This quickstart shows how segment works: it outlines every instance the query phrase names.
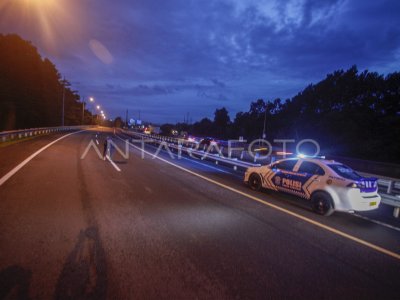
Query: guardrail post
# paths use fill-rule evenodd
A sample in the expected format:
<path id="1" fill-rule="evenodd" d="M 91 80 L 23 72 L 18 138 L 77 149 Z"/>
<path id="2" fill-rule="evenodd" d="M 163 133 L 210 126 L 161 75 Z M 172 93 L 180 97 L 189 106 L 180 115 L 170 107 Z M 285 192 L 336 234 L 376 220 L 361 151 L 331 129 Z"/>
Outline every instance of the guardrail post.
<path id="1" fill-rule="evenodd" d="M 391 180 L 391 182 L 390 180 L 388 186 L 387 190 L 387 194 L 391 194 L 393 189 L 394 185 L 395 182 Z"/>
<path id="2" fill-rule="evenodd" d="M 400 213 L 400 207 L 395 207 L 393 212 L 393 216 L 396 218 L 398 218 Z"/>
<path id="3" fill-rule="evenodd" d="M 259 157 L 259 152 L 256 152 L 256 153 L 254 157 L 254 164 L 256 162 Z"/>

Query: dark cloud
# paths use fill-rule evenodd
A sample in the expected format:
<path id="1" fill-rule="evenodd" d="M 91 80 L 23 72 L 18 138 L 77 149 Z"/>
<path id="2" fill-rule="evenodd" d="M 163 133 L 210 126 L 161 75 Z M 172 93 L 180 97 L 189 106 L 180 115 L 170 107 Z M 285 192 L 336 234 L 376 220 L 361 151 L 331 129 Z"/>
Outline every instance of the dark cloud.
<path id="1" fill-rule="evenodd" d="M 36 28 L 25 28 L 16 19 L 4 18 L 0 22 L 1 33 L 14 31 L 33 41 L 45 56 L 49 56 L 71 81 L 80 83 L 77 87 L 83 95 L 94 95 L 110 114 L 116 116 L 126 109 L 141 110 L 157 121 L 176 121 L 175 115 L 180 116 L 190 112 L 193 118 L 211 117 L 216 107 L 226 106 L 233 117 L 238 110 L 248 110 L 249 102 L 259 98 L 272 99 L 277 97 L 286 98 L 292 96 L 310 83 L 324 78 L 327 73 L 357 64 L 360 69 L 366 68 L 382 72 L 396 71 L 400 57 L 400 2 L 396 0 L 383 1 L 327 0 L 218 0 L 198 1 L 176 0 L 161 1 L 157 0 L 82 1 L 70 0 L 74 7 L 66 12 L 79 11 L 79 33 L 74 27 L 74 35 L 69 34 L 64 39 L 63 32 L 68 29 L 60 21 L 53 24 L 59 34 L 55 39 L 53 52 L 43 43 Z M 97 40 L 112 56 L 112 63 L 104 65 L 89 48 L 89 40 Z"/>

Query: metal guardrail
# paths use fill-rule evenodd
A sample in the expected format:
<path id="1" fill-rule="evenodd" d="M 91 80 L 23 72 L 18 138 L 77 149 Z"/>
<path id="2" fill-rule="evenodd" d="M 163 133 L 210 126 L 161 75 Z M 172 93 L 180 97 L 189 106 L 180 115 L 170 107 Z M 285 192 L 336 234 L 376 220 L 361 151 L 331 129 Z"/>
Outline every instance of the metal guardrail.
<path id="1" fill-rule="evenodd" d="M 179 153 L 185 152 L 190 156 L 194 156 L 198 157 L 202 160 L 213 160 L 216 164 L 220 163 L 224 163 L 232 166 L 236 171 L 238 167 L 246 169 L 253 166 L 259 166 L 261 165 L 240 160 L 237 158 L 229 158 L 225 157 L 222 153 L 211 153 L 206 151 L 206 149 L 200 150 L 195 148 L 196 143 L 189 142 L 190 146 L 185 146 L 181 144 L 177 144 L 175 139 L 163 137 L 155 136 L 129 131 L 124 130 L 123 133 L 131 136 L 135 136 L 141 138 L 145 138 L 157 144 L 165 143 L 170 149 L 174 149 Z"/>
<path id="2" fill-rule="evenodd" d="M 382 202 L 387 205 L 394 207 L 393 214 L 394 217 L 398 218 L 400 214 L 400 195 L 396 195 L 394 192 L 394 189 L 399 189 L 400 187 L 400 182 L 397 182 L 393 180 L 382 179 L 378 179 L 378 185 L 379 187 L 383 187 L 387 191 L 384 193 L 380 193 L 380 194 L 382 198 Z"/>
<path id="3" fill-rule="evenodd" d="M 159 144 L 165 142 L 170 148 L 185 152 L 190 155 L 196 155 L 203 159 L 213 160 L 217 164 L 220 162 L 233 166 L 235 170 L 239 167 L 244 168 L 255 166 L 260 166 L 260 164 L 244 161 L 244 156 L 242 151 L 239 157 L 232 158 L 231 153 L 226 157 L 220 153 L 215 154 L 206 152 L 206 149 L 200 150 L 197 149 L 198 146 L 196 142 L 184 141 L 182 145 L 182 139 L 178 139 L 157 135 L 145 134 L 124 130 L 122 131 L 126 134 L 131 135 L 141 138 L 146 138 L 154 141 L 154 142 Z M 382 199 L 382 203 L 394 207 L 393 216 L 398 218 L 400 214 L 400 195 L 395 194 L 395 192 L 400 191 L 400 181 L 378 178 L 378 187 L 386 192 L 380 192 Z"/>
<path id="4" fill-rule="evenodd" d="M 394 207 L 393 214 L 394 217 L 398 218 L 400 214 L 400 196 L 398 195 L 393 195 L 381 194 L 382 200 L 383 203 L 390 206 Z"/>
<path id="5" fill-rule="evenodd" d="M 90 125 L 86 126 L 72 126 L 56 127 L 34 128 L 18 130 L 0 132 L 0 143 L 5 142 L 13 141 L 25 138 L 27 138 L 40 135 L 50 134 L 51 133 L 67 131 L 90 127 Z"/>

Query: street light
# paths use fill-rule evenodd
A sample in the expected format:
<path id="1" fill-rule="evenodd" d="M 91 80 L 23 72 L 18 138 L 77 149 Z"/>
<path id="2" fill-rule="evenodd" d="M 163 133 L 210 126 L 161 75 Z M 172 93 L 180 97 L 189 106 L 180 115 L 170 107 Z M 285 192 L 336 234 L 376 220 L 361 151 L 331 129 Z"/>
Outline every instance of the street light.
<path id="1" fill-rule="evenodd" d="M 262 139 L 266 139 L 266 123 L 267 111 L 265 107 L 264 118 L 263 131 L 262 135 Z"/>
<path id="2" fill-rule="evenodd" d="M 84 123 L 84 113 L 86 102 L 85 103 L 85 98 L 83 98 L 82 103 L 82 126 Z M 89 99 L 89 102 L 94 102 L 94 98 L 92 97 L 87 98 Z"/>
<path id="3" fill-rule="evenodd" d="M 63 86 L 62 97 L 62 116 L 61 125 L 64 126 L 65 118 L 65 87 L 67 82 L 65 78 L 65 75 L 62 81 L 61 79 L 62 88 Z"/>

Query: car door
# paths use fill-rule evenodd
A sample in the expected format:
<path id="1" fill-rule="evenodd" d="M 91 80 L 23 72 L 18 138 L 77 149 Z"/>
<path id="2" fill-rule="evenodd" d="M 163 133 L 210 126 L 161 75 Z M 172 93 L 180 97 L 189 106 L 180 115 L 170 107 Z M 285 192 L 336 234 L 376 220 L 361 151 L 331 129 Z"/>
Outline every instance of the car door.
<path id="1" fill-rule="evenodd" d="M 301 162 L 296 171 L 296 175 L 293 176 L 293 179 L 301 183 L 301 190 L 300 192 L 302 197 L 309 199 L 313 191 L 321 184 L 320 177 L 325 175 L 325 171 L 316 163 L 308 161 L 301 161 Z"/>
<path id="2" fill-rule="evenodd" d="M 298 162 L 298 159 L 290 159 L 288 160 L 284 160 L 278 162 L 271 166 L 272 174 L 268 180 L 277 190 L 293 194 L 296 189 L 295 188 L 292 183 L 293 170 L 295 166 Z"/>

